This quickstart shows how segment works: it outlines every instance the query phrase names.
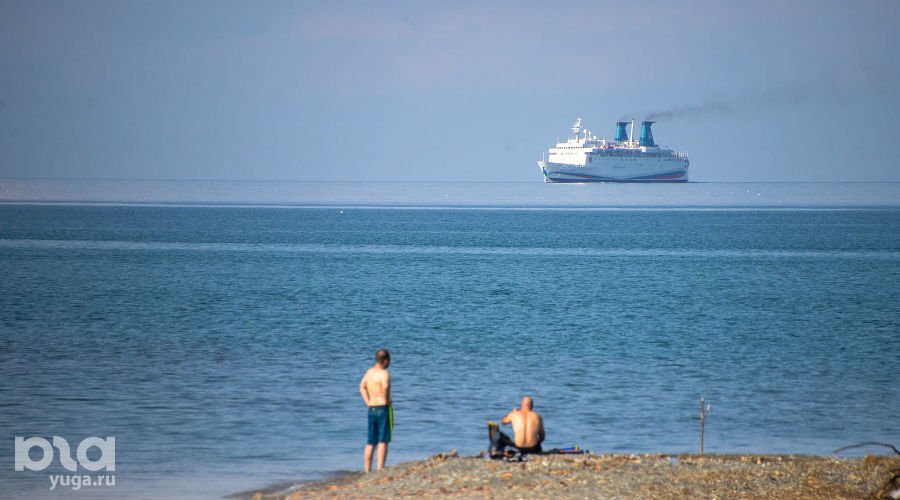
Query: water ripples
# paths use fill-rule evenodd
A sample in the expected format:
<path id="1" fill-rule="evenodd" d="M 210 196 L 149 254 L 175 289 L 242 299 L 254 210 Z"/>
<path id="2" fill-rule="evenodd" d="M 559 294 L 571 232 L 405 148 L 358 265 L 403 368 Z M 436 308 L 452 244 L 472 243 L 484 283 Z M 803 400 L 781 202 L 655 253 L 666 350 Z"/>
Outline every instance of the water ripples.
<path id="1" fill-rule="evenodd" d="M 491 247 L 449 246 L 295 244 L 197 243 L 148 242 L 107 240 L 60 240 L 0 239 L 0 248 L 19 250 L 25 249 L 126 251 L 243 252 L 337 254 L 376 254 L 468 255 L 604 257 L 675 257 L 698 258 L 769 258 L 773 259 L 788 258 L 855 259 L 900 260 L 900 250 L 821 250 L 809 249 L 787 250 L 752 249 L 702 249 L 686 248 L 682 249 L 646 248 L 640 249 L 606 248 Z"/>

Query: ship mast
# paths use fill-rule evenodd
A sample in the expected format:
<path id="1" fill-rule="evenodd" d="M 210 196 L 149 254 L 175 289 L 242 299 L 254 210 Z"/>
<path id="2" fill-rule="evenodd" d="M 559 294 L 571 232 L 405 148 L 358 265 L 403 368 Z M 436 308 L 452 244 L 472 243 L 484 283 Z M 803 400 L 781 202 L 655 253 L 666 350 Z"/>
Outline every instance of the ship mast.
<path id="1" fill-rule="evenodd" d="M 576 122 L 573 125 L 571 129 L 573 133 L 575 139 L 578 139 L 578 134 L 580 130 L 580 126 L 582 121 L 582 118 L 577 118 Z"/>
<path id="2" fill-rule="evenodd" d="M 635 147 L 634 140 L 634 118 L 632 118 L 631 125 L 631 129 L 629 137 L 631 141 L 632 145 L 630 146 Z"/>

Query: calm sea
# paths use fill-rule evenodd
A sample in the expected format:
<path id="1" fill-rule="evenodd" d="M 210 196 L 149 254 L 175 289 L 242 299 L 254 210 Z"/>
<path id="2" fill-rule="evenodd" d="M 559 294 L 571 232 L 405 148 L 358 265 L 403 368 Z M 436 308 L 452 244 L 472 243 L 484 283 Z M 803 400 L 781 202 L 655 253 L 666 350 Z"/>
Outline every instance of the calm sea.
<path id="1" fill-rule="evenodd" d="M 356 386 L 378 347 L 390 348 L 396 427 L 388 464 L 455 450 L 471 455 L 487 447 L 486 421 L 500 418 L 528 394 L 545 418 L 548 448 L 578 445 L 596 452 L 699 452 L 700 397 L 710 403 L 705 436 L 705 452 L 827 454 L 840 447 L 868 440 L 900 444 L 900 184 L 807 184 L 565 185 L 485 183 L 319 183 L 0 180 L 0 496 L 45 498 L 90 497 L 217 497 L 244 490 L 361 469 L 366 415 Z M 63 436 L 73 448 L 87 436 L 115 436 L 115 487 L 50 489 L 49 474 L 68 474 L 56 457 L 47 471 L 14 471 L 14 437 Z"/>

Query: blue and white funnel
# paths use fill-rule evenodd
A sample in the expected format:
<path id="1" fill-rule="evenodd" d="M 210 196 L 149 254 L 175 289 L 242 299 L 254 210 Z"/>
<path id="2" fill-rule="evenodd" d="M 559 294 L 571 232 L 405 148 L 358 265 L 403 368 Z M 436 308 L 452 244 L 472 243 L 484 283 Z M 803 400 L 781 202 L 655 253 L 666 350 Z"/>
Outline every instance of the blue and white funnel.
<path id="1" fill-rule="evenodd" d="M 629 140 L 626 130 L 626 126 L 628 125 L 628 122 L 617 122 L 616 126 L 615 141 L 625 141 Z"/>
<path id="2" fill-rule="evenodd" d="M 651 125 L 656 121 L 642 121 L 642 124 L 640 138 L 640 146 L 647 147 L 651 147 L 656 146 L 653 139 L 651 128 Z"/>

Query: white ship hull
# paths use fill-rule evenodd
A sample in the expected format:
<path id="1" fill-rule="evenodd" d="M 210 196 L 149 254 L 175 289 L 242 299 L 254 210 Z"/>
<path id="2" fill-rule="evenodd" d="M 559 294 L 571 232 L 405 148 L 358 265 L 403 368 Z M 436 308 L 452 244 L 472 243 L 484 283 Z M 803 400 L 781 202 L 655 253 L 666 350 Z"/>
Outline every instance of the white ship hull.
<path id="1" fill-rule="evenodd" d="M 666 158 L 627 158 L 596 157 L 586 165 L 568 164 L 539 161 L 538 164 L 544 176 L 545 182 L 687 182 L 689 161 L 685 158 L 674 157 Z"/>

